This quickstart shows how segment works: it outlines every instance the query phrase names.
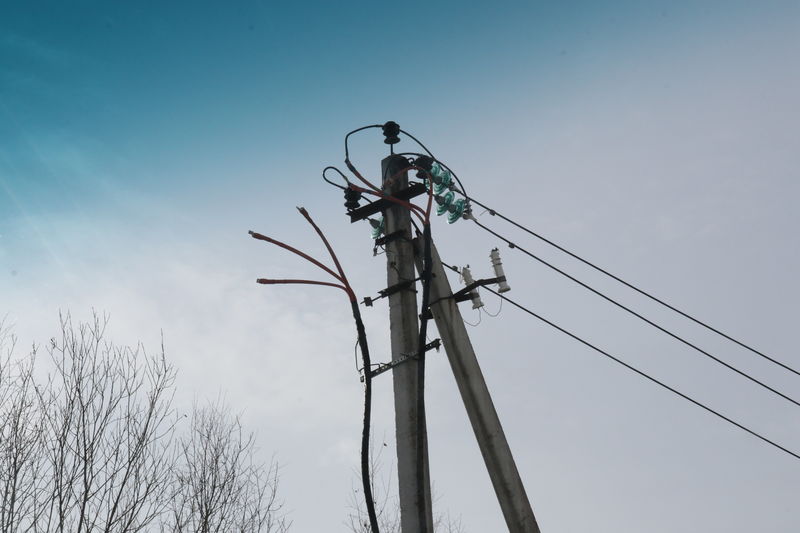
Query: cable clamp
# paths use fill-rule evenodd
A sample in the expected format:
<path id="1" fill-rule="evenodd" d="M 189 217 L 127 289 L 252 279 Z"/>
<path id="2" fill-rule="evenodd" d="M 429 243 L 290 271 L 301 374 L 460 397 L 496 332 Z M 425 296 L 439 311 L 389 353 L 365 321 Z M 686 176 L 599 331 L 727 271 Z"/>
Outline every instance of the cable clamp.
<path id="1" fill-rule="evenodd" d="M 386 372 L 410 360 L 418 360 L 418 353 L 413 353 L 411 354 L 402 354 L 399 358 L 387 363 L 379 364 L 375 370 L 368 371 L 370 378 L 374 378 L 376 376 Z M 438 352 L 441 346 L 441 339 L 438 338 L 425 345 L 423 353 L 428 351 L 434 349 Z M 363 374 L 360 378 L 361 382 L 365 381 Z"/>
<path id="2" fill-rule="evenodd" d="M 408 240 L 408 238 L 404 236 L 405 230 L 398 230 L 377 239 L 375 239 L 375 245 L 380 246 L 385 245 L 395 240 L 402 239 Z"/>

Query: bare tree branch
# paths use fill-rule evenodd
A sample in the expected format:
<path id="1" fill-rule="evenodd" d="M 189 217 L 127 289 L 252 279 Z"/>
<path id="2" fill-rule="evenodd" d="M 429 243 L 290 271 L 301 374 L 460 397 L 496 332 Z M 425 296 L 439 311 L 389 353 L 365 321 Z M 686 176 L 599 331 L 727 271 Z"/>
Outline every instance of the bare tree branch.
<path id="1" fill-rule="evenodd" d="M 273 462 L 267 466 L 254 460 L 254 434 L 244 434 L 239 418 L 233 415 L 221 399 L 202 407 L 195 406 L 192 414 L 190 431 L 179 439 L 177 460 L 173 477 L 174 489 L 169 520 L 162 526 L 164 531 L 209 533 L 216 532 L 265 533 L 288 531 L 289 523 L 279 514 L 283 504 L 277 501 L 278 466 Z"/>

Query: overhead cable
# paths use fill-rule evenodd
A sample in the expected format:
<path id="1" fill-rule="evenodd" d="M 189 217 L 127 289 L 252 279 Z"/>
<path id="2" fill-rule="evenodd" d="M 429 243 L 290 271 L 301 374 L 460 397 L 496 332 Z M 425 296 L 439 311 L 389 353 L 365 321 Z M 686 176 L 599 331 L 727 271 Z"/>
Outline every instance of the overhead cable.
<path id="1" fill-rule="evenodd" d="M 578 279 L 529 251 L 519 246 L 508 239 L 482 224 L 473 218 L 473 222 L 484 230 L 507 243 L 512 248 L 517 249 L 528 256 L 574 282 L 593 293 L 648 324 L 732 371 L 799 407 L 800 403 L 794 399 L 719 358 L 644 316 L 584 282 Z"/>
<path id="2" fill-rule="evenodd" d="M 715 410 L 642 371 L 574 334 L 513 300 L 495 291 L 489 287 L 485 287 L 489 291 L 523 311 L 590 348 L 650 381 L 690 402 L 721 419 L 756 437 L 762 441 L 788 454 L 796 459 L 800 459 L 800 454 L 796 453 L 751 429 L 737 422 Z"/>
<path id="3" fill-rule="evenodd" d="M 471 197 L 463 195 L 473 203 L 487 210 L 489 214 L 500 218 L 562 252 L 644 296 L 714 333 L 780 367 L 799 376 L 799 371 L 780 361 L 773 358 L 697 318 L 657 297 L 635 285 L 617 276 L 605 269 L 571 251 L 538 233 L 511 219 Z"/>

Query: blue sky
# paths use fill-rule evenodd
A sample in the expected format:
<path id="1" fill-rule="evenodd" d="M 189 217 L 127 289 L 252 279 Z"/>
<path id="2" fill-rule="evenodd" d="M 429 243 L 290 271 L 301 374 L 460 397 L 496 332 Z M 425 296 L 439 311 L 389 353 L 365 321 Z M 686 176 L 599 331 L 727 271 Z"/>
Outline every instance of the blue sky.
<path id="1" fill-rule="evenodd" d="M 491 7 L 465 2 L 415 3 L 179 3 L 37 2 L 2 5 L 0 22 L 0 315 L 8 315 L 25 344 L 53 335 L 59 308 L 86 316 L 92 307 L 109 312 L 117 340 L 157 346 L 161 329 L 180 372 L 181 402 L 223 391 L 259 433 L 261 447 L 284 463 L 283 492 L 298 531 L 341 530 L 357 457 L 360 387 L 352 367 L 352 330 L 339 295 L 302 288 L 267 289 L 253 285 L 253 278 L 311 272 L 291 258 L 247 239 L 248 228 L 320 250 L 293 208 L 304 204 L 326 229 L 362 295 L 375 293 L 385 282 L 381 257 L 372 258 L 367 228 L 345 222 L 340 194 L 319 180 L 322 167 L 343 161 L 343 134 L 355 127 L 392 119 L 417 135 L 456 171 L 474 196 L 787 361 L 799 362 L 793 332 L 798 314 L 798 156 L 800 8 L 796 2 L 510 2 Z M 472 336 L 543 530 L 547 531 L 673 531 L 695 523 L 698 531 L 795 531 L 800 471 L 794 461 L 660 392 L 506 307 L 497 319 L 484 318 Z M 504 258 L 515 296 L 570 328 L 785 443 L 800 443 L 796 412 L 712 367 L 505 249 Z M 444 358 L 430 365 L 431 462 L 443 508 L 462 516 L 469 531 L 498 531 L 502 522 Z M 555 260 L 781 388 L 796 391 L 798 383 L 554 256 Z M 462 223 L 433 227 L 443 258 L 488 275 L 488 250 L 501 243 Z M 353 137 L 353 161 L 374 177 L 386 149 L 377 136 Z M 376 357 L 389 357 L 384 307 L 366 315 Z M 376 428 L 392 445 L 389 380 L 377 393 Z M 490 222 L 522 243 L 524 236 Z"/>

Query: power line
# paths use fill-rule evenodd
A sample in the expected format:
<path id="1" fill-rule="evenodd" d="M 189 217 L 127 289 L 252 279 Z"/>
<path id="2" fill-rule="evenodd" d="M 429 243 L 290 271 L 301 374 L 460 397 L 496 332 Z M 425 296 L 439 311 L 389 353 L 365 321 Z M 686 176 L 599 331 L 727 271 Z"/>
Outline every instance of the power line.
<path id="1" fill-rule="evenodd" d="M 496 232 L 485 226 L 473 218 L 473 222 L 481 228 L 507 243 L 512 248 L 517 249 L 542 264 L 627 312 L 662 332 L 688 346 L 712 360 L 782 398 L 799 407 L 800 403 L 794 399 L 717 357 L 644 316 L 571 275 L 529 251 L 519 246 Z"/>
<path id="2" fill-rule="evenodd" d="M 604 269 L 536 232 L 505 216 L 475 199 L 464 194 L 465 198 L 488 211 L 492 216 L 496 216 L 537 238 L 553 247 L 642 295 L 726 339 L 776 365 L 799 376 L 799 371 L 777 360 L 698 319 L 661 299 Z"/>
<path id="3" fill-rule="evenodd" d="M 797 459 L 800 459 L 800 455 L 786 448 L 751 429 L 737 422 L 674 388 L 657 379 L 616 357 L 545 318 L 513 300 L 495 291 L 487 285 L 486 289 L 518 308 L 590 348 L 650 381 L 675 394 L 710 413 L 786 453 Z"/>

